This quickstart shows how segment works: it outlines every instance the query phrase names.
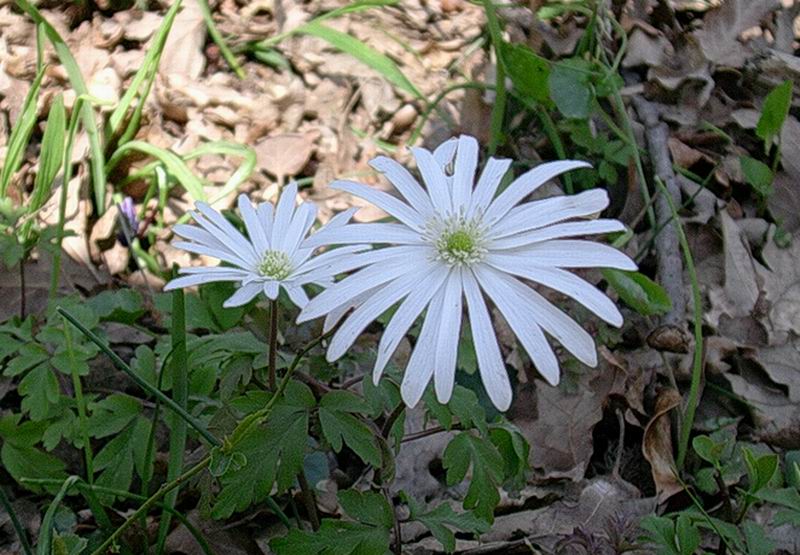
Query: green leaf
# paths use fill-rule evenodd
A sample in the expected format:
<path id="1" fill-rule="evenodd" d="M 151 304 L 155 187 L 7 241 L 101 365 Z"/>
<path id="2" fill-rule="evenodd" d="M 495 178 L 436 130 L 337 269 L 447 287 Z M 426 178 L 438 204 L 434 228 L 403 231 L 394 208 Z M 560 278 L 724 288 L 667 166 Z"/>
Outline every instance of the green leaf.
<path id="1" fill-rule="evenodd" d="M 289 382 L 285 397 L 275 404 L 269 419 L 264 424 L 252 427 L 230 455 L 241 454 L 231 467 L 242 465 L 239 469 L 224 474 L 220 479 L 222 488 L 212 509 L 212 516 L 217 519 L 229 517 L 234 511 L 242 511 L 253 503 L 265 499 L 275 483 L 279 493 L 291 486 L 297 474 L 302 468 L 304 454 L 308 439 L 309 410 L 314 406 L 314 398 L 307 386 L 298 382 Z"/>
<path id="2" fill-rule="evenodd" d="M 0 459 L 5 470 L 19 483 L 22 478 L 37 479 L 62 479 L 66 476 L 64 463 L 58 458 L 31 446 L 25 446 L 5 441 L 0 449 Z M 36 491 L 39 487 L 25 486 Z"/>
<path id="3" fill-rule="evenodd" d="M 18 355 L 8 363 L 3 374 L 8 377 L 14 377 L 49 359 L 49 353 L 41 345 L 34 343 L 22 346 L 18 351 Z"/>
<path id="4" fill-rule="evenodd" d="M 605 279 L 625 303 L 642 315 L 655 315 L 667 313 L 671 308 L 671 301 L 667 293 L 660 285 L 641 273 L 614 269 L 603 269 L 602 273 Z"/>
<path id="5" fill-rule="evenodd" d="M 133 323 L 146 312 L 143 302 L 142 295 L 137 291 L 130 289 L 122 289 L 114 291 L 104 291 L 97 295 L 93 296 L 88 300 L 88 304 L 96 314 L 103 321 L 111 321 L 129 324 Z"/>
<path id="6" fill-rule="evenodd" d="M 779 135 L 786 118 L 788 114 L 791 103 L 793 85 L 791 80 L 787 80 L 770 92 L 765 99 L 761 115 L 756 127 L 756 133 L 758 137 L 764 140 L 767 148 L 772 144 L 774 137 Z"/>
<path id="7" fill-rule="evenodd" d="M 377 468 L 381 466 L 381 453 L 371 429 L 353 414 L 359 413 L 366 414 L 370 413 L 370 406 L 362 399 L 349 391 L 332 391 L 324 396 L 320 402 L 319 417 L 323 434 L 335 452 L 339 453 L 344 443 L 366 463 L 370 464 Z"/>
<path id="8" fill-rule="evenodd" d="M 722 456 L 726 446 L 724 442 L 716 442 L 710 437 L 706 435 L 699 435 L 693 439 L 692 444 L 694 451 L 704 460 L 718 468 L 720 465 Z"/>
<path id="9" fill-rule="evenodd" d="M 89 404 L 90 416 L 88 422 L 90 437 L 101 438 L 117 434 L 129 425 L 141 412 L 141 403 L 133 397 L 123 394 L 115 393 L 100 401 Z"/>
<path id="10" fill-rule="evenodd" d="M 270 547 L 279 555 L 382 555 L 387 553 L 389 549 L 389 533 L 387 529 L 363 524 L 327 519 L 323 519 L 319 531 L 311 533 L 292 528 L 287 536 L 270 540 Z"/>
<path id="11" fill-rule="evenodd" d="M 411 83 L 391 58 L 375 50 L 363 42 L 348 34 L 338 31 L 312 20 L 295 29 L 296 33 L 308 34 L 324 40 L 339 50 L 353 57 L 376 71 L 397 87 L 409 93 L 418 99 L 424 99 L 424 95 Z"/>
<path id="12" fill-rule="evenodd" d="M 508 75 L 514 84 L 515 90 L 518 94 L 535 101 L 546 105 L 550 104 L 550 92 L 547 85 L 550 72 L 549 62 L 535 53 L 526 45 L 503 42 L 501 49 L 501 59 Z"/>
<path id="13" fill-rule="evenodd" d="M 699 546 L 700 542 L 700 532 L 689 516 L 685 514 L 678 515 L 675 531 L 675 535 L 681 555 L 693 555 Z"/>
<path id="14" fill-rule="evenodd" d="M 525 486 L 530 446 L 518 429 L 510 423 L 505 422 L 497 426 L 493 426 L 489 432 L 489 437 L 504 459 L 504 478 L 513 482 L 519 488 Z"/>
<path id="15" fill-rule="evenodd" d="M 760 456 L 754 455 L 750 449 L 744 448 L 743 451 L 744 458 L 747 468 L 750 484 L 748 492 L 752 495 L 756 493 L 767 486 L 777 470 L 778 466 L 778 456 L 774 454 L 767 454 Z"/>
<path id="16" fill-rule="evenodd" d="M 748 555 L 770 555 L 775 550 L 775 544 L 767 535 L 764 530 L 763 526 L 759 525 L 752 521 L 744 521 L 742 529 L 747 547 L 747 551 Z"/>
<path id="17" fill-rule="evenodd" d="M 444 452 L 442 460 L 443 466 L 446 470 L 446 477 L 448 485 L 454 485 L 464 480 L 468 469 L 472 466 L 472 477 L 463 503 L 464 509 L 473 509 L 476 515 L 491 523 L 494 518 L 494 509 L 500 501 L 499 488 L 503 478 L 504 462 L 502 456 L 494 445 L 487 440 L 476 436 L 469 432 L 461 432 L 450 442 Z"/>
<path id="18" fill-rule="evenodd" d="M 351 489 L 339 492 L 337 497 L 342 508 L 348 516 L 360 522 L 389 529 L 393 526 L 394 520 L 393 508 L 389 504 L 384 496 L 376 492 L 361 492 Z"/>
<path id="19" fill-rule="evenodd" d="M 740 156 L 739 161 L 746 182 L 762 197 L 769 196 L 772 192 L 773 174 L 769 166 L 758 160 L 748 156 Z"/>
<path id="20" fill-rule="evenodd" d="M 411 520 L 415 520 L 427 527 L 448 553 L 452 553 L 456 548 L 455 537 L 452 528 L 467 533 L 471 533 L 477 536 L 489 530 L 490 526 L 486 521 L 475 516 L 474 512 L 468 511 L 461 513 L 456 513 L 449 504 L 444 503 L 427 512 L 423 512 L 422 506 L 411 497 L 403 495 L 409 506 Z"/>
<path id="21" fill-rule="evenodd" d="M 552 67 L 548 81 L 550 96 L 561 113 L 567 118 L 586 119 L 590 115 L 593 93 L 590 82 L 591 78 L 591 65 L 586 61 L 579 58 L 574 58 L 561 61 Z"/>
<path id="22" fill-rule="evenodd" d="M 47 417 L 51 406 L 58 402 L 60 393 L 58 381 L 48 364 L 40 364 L 32 369 L 19 383 L 18 392 L 24 397 L 21 403 L 22 412 L 28 412 L 31 420 L 38 421 Z"/>

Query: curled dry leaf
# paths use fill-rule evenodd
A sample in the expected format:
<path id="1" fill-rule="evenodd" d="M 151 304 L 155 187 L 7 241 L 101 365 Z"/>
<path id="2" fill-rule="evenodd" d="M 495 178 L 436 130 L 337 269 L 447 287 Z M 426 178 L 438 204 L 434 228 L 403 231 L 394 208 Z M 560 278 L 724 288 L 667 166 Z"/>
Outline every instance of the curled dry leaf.
<path id="1" fill-rule="evenodd" d="M 301 134 L 284 134 L 266 138 L 255 145 L 258 167 L 279 178 L 298 175 L 308 163 L 313 153 L 313 143 L 307 135 Z"/>
<path id="2" fill-rule="evenodd" d="M 642 451 L 645 458 L 650 464 L 653 479 L 656 487 L 658 499 L 662 502 L 683 489 L 675 474 L 675 464 L 672 441 L 671 411 L 681 405 L 681 395 L 676 389 L 662 389 L 658 395 L 653 416 L 645 428 Z"/>

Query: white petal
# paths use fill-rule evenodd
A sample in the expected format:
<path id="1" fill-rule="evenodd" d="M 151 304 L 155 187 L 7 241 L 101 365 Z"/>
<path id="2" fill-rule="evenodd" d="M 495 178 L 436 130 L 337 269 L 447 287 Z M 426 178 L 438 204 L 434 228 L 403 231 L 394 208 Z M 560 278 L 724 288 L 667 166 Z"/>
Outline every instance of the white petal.
<path id="1" fill-rule="evenodd" d="M 379 345 L 375 364 L 373 370 L 373 381 L 377 386 L 386 365 L 411 326 L 416 320 L 440 288 L 448 274 L 449 270 L 445 265 L 436 265 L 431 272 L 421 277 L 417 287 L 406 297 L 392 316 L 381 337 Z"/>
<path id="2" fill-rule="evenodd" d="M 238 202 L 239 210 L 241 214 L 249 237 L 257 254 L 263 255 L 269 248 L 269 242 L 265 233 L 263 226 L 259 220 L 257 212 L 254 208 L 246 195 L 242 194 L 238 198 Z"/>
<path id="3" fill-rule="evenodd" d="M 261 292 L 262 288 L 261 283 L 248 283 L 250 284 L 245 284 L 238 288 L 234 294 L 223 303 L 224 308 L 238 307 L 247 304 Z"/>
<path id="4" fill-rule="evenodd" d="M 270 243 L 274 247 L 282 244 L 282 237 L 288 228 L 295 210 L 295 202 L 297 194 L 297 183 L 293 181 L 286 185 L 279 198 L 276 207 Z"/>
<path id="5" fill-rule="evenodd" d="M 290 299 L 298 308 L 302 308 L 308 304 L 309 300 L 308 296 L 301 286 L 286 286 L 285 289 Z"/>
<path id="6" fill-rule="evenodd" d="M 351 224 L 334 229 L 325 234 L 319 233 L 314 234 L 303 246 L 312 248 L 325 245 L 342 244 L 386 243 L 393 244 L 424 244 L 421 234 L 402 224 L 384 223 L 366 223 L 364 224 Z"/>
<path id="7" fill-rule="evenodd" d="M 267 281 L 262 283 L 263 292 L 268 299 L 273 300 L 277 299 L 279 292 L 279 288 L 280 282 L 272 280 L 274 281 Z"/>
<path id="8" fill-rule="evenodd" d="M 230 251 L 217 249 L 198 243 L 179 241 L 171 243 L 173 247 L 197 254 L 213 257 L 240 267 L 247 270 L 252 270 L 256 264 L 248 264 L 243 260 L 237 256 L 230 253 Z"/>
<path id="9" fill-rule="evenodd" d="M 593 286 L 579 277 L 567 271 L 558 268 L 538 266 L 527 259 L 522 259 L 518 256 L 490 253 L 486 258 L 485 262 L 501 271 L 528 279 L 560 292 L 579 302 L 589 310 L 610 324 L 618 327 L 622 325 L 623 318 L 614 302 Z"/>
<path id="10" fill-rule="evenodd" d="M 454 211 L 465 213 L 470 204 L 473 187 L 475 183 L 475 176 L 478 160 L 478 143 L 475 138 L 467 135 L 461 135 L 458 140 L 458 145 L 453 176 L 452 199 Z"/>
<path id="11" fill-rule="evenodd" d="M 463 272 L 463 285 L 468 308 L 470 324 L 480 374 L 487 393 L 493 404 L 501 411 L 507 410 L 510 406 L 512 398 L 512 392 L 509 377 L 498 346 L 495 334 L 487 308 L 477 283 L 471 272 Z"/>
<path id="12" fill-rule="evenodd" d="M 321 227 L 308 238 L 304 239 L 299 248 L 304 249 L 309 248 L 313 249 L 321 245 L 330 244 L 324 240 L 326 234 L 331 232 L 348 224 L 353 215 L 357 212 L 358 208 L 351 208 L 333 216 L 329 222 Z M 311 241 L 316 241 L 316 246 L 311 245 Z"/>
<path id="13" fill-rule="evenodd" d="M 431 302 L 420 332 L 418 340 L 413 350 L 405 370 L 401 386 L 401 396 L 408 407 L 413 408 L 420 400 L 434 372 L 434 361 L 438 323 L 445 291 L 441 288 Z"/>
<path id="14" fill-rule="evenodd" d="M 303 202 L 296 210 L 287 229 L 284 230 L 282 241 L 276 244 L 280 244 L 280 249 L 292 256 L 311 228 L 316 218 L 317 208 L 315 204 L 311 202 Z"/>
<path id="15" fill-rule="evenodd" d="M 333 361 L 342 356 L 369 324 L 408 294 L 419 282 L 419 274 L 406 274 L 390 282 L 374 294 L 356 309 L 343 323 L 333 337 L 328 350 L 327 357 L 329 361 Z"/>
<path id="16" fill-rule="evenodd" d="M 204 202 L 197 202 L 196 207 L 222 234 L 218 238 L 227 244 L 241 257 L 249 261 L 257 262 L 258 258 L 251 243 L 223 216 Z M 202 220 L 197 220 L 202 226 Z"/>
<path id="17" fill-rule="evenodd" d="M 441 404 L 449 402 L 454 386 L 462 317 L 462 273 L 460 269 L 451 272 L 444 287 L 444 296 L 437 337 L 437 344 L 435 356 L 435 369 L 434 380 L 437 399 Z"/>
<path id="18" fill-rule="evenodd" d="M 216 236 L 205 229 L 185 224 L 178 224 L 173 227 L 174 233 L 182 237 L 220 250 L 231 251 L 231 249 L 216 237 Z M 235 255 L 235 251 L 231 253 Z"/>
<path id="19" fill-rule="evenodd" d="M 268 248 L 271 248 L 271 240 L 274 218 L 274 208 L 272 204 L 268 202 L 265 202 L 258 205 L 257 210 L 258 219 L 261 225 L 268 244 Z"/>
<path id="20" fill-rule="evenodd" d="M 478 267 L 475 272 L 481 286 L 486 292 L 500 311 L 526 351 L 541 375 L 552 385 L 557 385 L 559 378 L 559 363 L 541 328 L 529 310 L 529 304 L 501 279 L 492 273 L 482 270 Z"/>
<path id="21" fill-rule="evenodd" d="M 504 176 L 507 172 L 512 162 L 510 159 L 500 159 L 490 158 L 486 164 L 483 170 L 473 193 L 467 216 L 471 217 L 484 212 L 490 204 Z"/>
<path id="22" fill-rule="evenodd" d="M 297 276 L 305 283 L 313 282 L 343 273 L 374 264 L 384 265 L 396 262 L 403 262 L 407 264 L 409 260 L 415 260 L 424 261 L 430 258 L 431 247 L 402 245 L 404 246 L 389 247 L 338 257 L 315 269 Z"/>
<path id="23" fill-rule="evenodd" d="M 299 276 L 330 264 L 336 261 L 345 260 L 352 255 L 356 253 L 363 252 L 370 247 L 364 245 L 357 245 L 334 248 L 326 251 L 299 264 L 295 269 L 293 276 Z"/>
<path id="24" fill-rule="evenodd" d="M 218 272 L 210 273 L 194 273 L 189 275 L 185 275 L 174 279 L 169 282 L 164 286 L 163 291 L 169 291 L 181 288 L 189 287 L 206 283 L 229 281 L 240 281 L 246 277 L 248 273 L 231 271 L 227 273 Z M 217 268 L 202 268 L 205 269 L 213 270 Z"/>
<path id="25" fill-rule="evenodd" d="M 434 207 L 436 212 L 440 215 L 449 215 L 452 211 L 452 207 L 448 185 L 448 180 L 441 166 L 433 157 L 430 152 L 422 148 L 414 148 L 411 149 L 415 157 L 417 164 L 419 170 L 427 189 L 428 194 Z"/>
<path id="26" fill-rule="evenodd" d="M 402 260 L 367 267 L 351 275 L 327 289 L 312 299 L 299 315 L 296 322 L 300 323 L 316 318 L 343 304 L 349 303 L 352 299 L 368 289 L 384 284 L 410 272 L 416 273 L 415 268 Z"/>
<path id="27" fill-rule="evenodd" d="M 331 310 L 326 316 L 323 325 L 323 333 L 328 333 L 344 316 L 347 312 L 363 303 L 367 299 L 371 297 L 376 292 L 384 286 L 382 285 L 377 287 L 367 290 L 353 298 L 348 302 L 341 305 Z"/>
<path id="28" fill-rule="evenodd" d="M 453 137 L 439 144 L 433 152 L 433 157 L 443 170 L 453 161 L 453 157 L 458 147 L 458 139 Z"/>
<path id="29" fill-rule="evenodd" d="M 508 290 L 516 294 L 516 302 L 528 312 L 544 330 L 557 340 L 580 361 L 589 366 L 594 367 L 597 363 L 597 354 L 593 338 L 578 324 L 567 315 L 531 288 L 525 285 L 515 278 L 486 266 L 476 268 L 476 274 L 481 275 L 481 283 L 485 282 L 484 277 L 491 275 L 497 280 L 501 281 L 507 286 Z"/>
<path id="30" fill-rule="evenodd" d="M 384 156 L 380 156 L 370 161 L 370 164 L 375 170 L 383 174 L 387 178 L 414 209 L 423 216 L 426 220 L 432 216 L 434 212 L 430 199 L 424 190 L 406 168 L 390 158 Z"/>
<path id="31" fill-rule="evenodd" d="M 617 220 L 609 219 L 597 219 L 595 220 L 566 222 L 547 226 L 542 228 L 513 235 L 492 241 L 487 246 L 488 250 L 510 249 L 548 240 L 585 235 L 590 235 L 619 232 L 624 231 L 626 226 Z"/>
<path id="32" fill-rule="evenodd" d="M 362 184 L 350 181 L 338 180 L 329 185 L 330 188 L 344 191 L 361 198 L 369 202 L 384 211 L 409 227 L 418 231 L 424 231 L 425 225 L 425 220 L 417 211 L 397 198 L 382 191 L 377 190 Z"/>
<path id="33" fill-rule="evenodd" d="M 574 195 L 554 197 L 525 204 L 514 208 L 499 222 L 492 227 L 490 235 L 493 239 L 522 232 L 536 228 L 540 228 L 553 223 L 571 218 L 588 216 L 602 211 L 608 204 L 608 195 L 604 189 L 594 189 Z"/>
<path id="34" fill-rule="evenodd" d="M 633 271 L 637 269 L 636 263 L 623 253 L 609 246 L 597 242 L 578 240 L 551 240 L 508 251 L 511 255 L 527 257 L 533 265 L 545 267 L 549 266 L 563 268 L 613 268 Z"/>
<path id="35" fill-rule="evenodd" d="M 591 167 L 588 163 L 580 161 L 557 161 L 542 164 L 525 173 L 512 182 L 490 205 L 485 214 L 484 223 L 489 225 L 501 219 L 513 207 L 545 183 L 560 174 L 573 169 Z"/>

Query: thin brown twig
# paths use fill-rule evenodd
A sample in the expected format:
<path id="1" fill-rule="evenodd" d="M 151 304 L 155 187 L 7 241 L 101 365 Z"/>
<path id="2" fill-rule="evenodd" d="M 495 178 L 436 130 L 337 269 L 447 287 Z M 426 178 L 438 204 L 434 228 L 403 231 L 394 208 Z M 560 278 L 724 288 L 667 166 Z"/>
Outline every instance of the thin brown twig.
<path id="1" fill-rule="evenodd" d="M 316 531 L 320 529 L 320 521 L 317 509 L 314 492 L 309 483 L 303 469 L 301 469 L 297 475 L 298 483 L 300 487 L 303 501 L 313 530 Z"/>

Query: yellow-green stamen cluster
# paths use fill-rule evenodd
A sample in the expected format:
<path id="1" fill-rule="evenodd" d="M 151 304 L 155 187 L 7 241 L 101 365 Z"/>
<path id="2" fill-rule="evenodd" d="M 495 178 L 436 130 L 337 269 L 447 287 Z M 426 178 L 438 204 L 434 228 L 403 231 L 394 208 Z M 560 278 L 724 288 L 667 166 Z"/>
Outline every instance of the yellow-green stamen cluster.
<path id="1" fill-rule="evenodd" d="M 461 266 L 473 264 L 481 261 L 486 253 L 483 243 L 483 232 L 479 222 L 473 220 L 469 221 L 460 216 L 456 216 L 443 221 L 439 221 L 430 226 L 430 234 L 438 254 L 438 258 L 451 266 Z"/>
<path id="2" fill-rule="evenodd" d="M 262 260 L 258 266 L 258 272 L 261 276 L 278 281 L 284 280 L 291 275 L 292 269 L 292 264 L 290 258 L 285 252 L 274 250 L 269 250 L 264 253 Z"/>

